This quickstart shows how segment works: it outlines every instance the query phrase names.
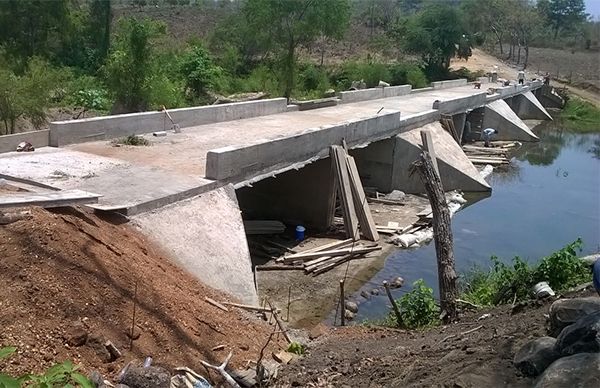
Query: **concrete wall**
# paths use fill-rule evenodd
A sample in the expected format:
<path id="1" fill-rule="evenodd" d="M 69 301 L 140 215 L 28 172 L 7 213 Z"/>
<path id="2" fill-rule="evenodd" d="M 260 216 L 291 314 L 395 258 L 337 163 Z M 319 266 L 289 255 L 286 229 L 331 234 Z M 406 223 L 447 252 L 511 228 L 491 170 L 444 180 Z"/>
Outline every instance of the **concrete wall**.
<path id="1" fill-rule="evenodd" d="M 200 196 L 170 205 L 157 210 L 132 217 L 133 222 L 147 235 L 163 248 L 178 265 L 209 286 L 227 292 L 243 303 L 256 304 L 258 300 L 245 233 L 239 208 L 233 187 L 227 186 L 205 193 Z"/>
<path id="2" fill-rule="evenodd" d="M 350 91 L 339 92 L 340 103 L 348 103 L 369 100 L 400 96 L 408 94 L 411 92 L 412 85 L 401 85 L 397 86 L 380 87 Z"/>
<path id="3" fill-rule="evenodd" d="M 454 80 L 440 81 L 432 82 L 431 84 L 434 90 L 435 89 L 441 89 L 452 88 L 462 86 L 466 86 L 467 84 L 467 79 L 458 79 Z"/>
<path id="4" fill-rule="evenodd" d="M 59 146 L 90 141 L 102 140 L 137 134 L 166 130 L 171 128 L 170 122 L 163 112 L 155 111 L 93 118 L 78 120 L 62 121 L 50 123 L 50 146 Z M 227 121 L 280 113 L 287 111 L 287 101 L 284 97 L 275 99 L 263 100 L 217 105 L 205 106 L 168 110 L 175 123 L 179 124 L 181 128 L 217 122 Z"/>
<path id="5" fill-rule="evenodd" d="M 468 96 L 445 100 L 446 101 L 440 101 L 438 100 L 433 103 L 433 109 L 437 109 L 443 114 L 451 114 L 463 113 L 467 111 L 465 110 L 471 109 L 485 105 L 487 93 L 484 92 Z"/>
<path id="6" fill-rule="evenodd" d="M 396 143 L 394 138 L 391 138 L 371 143 L 367 147 L 354 149 L 350 150 L 350 154 L 354 156 L 363 186 L 370 187 L 375 187 L 382 192 L 390 192 L 392 189 L 392 169 L 395 145 Z"/>
<path id="7" fill-rule="evenodd" d="M 252 187 L 244 187 L 236 190 L 237 197 L 244 216 L 248 219 L 279 220 L 288 225 L 302 225 L 306 227 L 309 233 L 324 231 L 331 225 L 335 203 L 334 182 L 330 158 L 326 158 L 307 165 L 298 171 L 292 170 L 278 175 L 274 178 L 267 179 L 254 183 Z"/>
<path id="8" fill-rule="evenodd" d="M 15 151 L 18 144 L 25 141 L 31 143 L 35 148 L 44 147 L 49 145 L 49 130 L 40 130 L 38 131 L 33 131 L 21 133 L 0 136 L 0 153 L 4 153 L 8 152 Z"/>
<path id="9" fill-rule="evenodd" d="M 431 91 L 435 88 L 431 87 L 425 87 L 423 88 L 413 89 L 411 90 L 411 94 L 415 94 L 420 93 Z"/>
<path id="10" fill-rule="evenodd" d="M 441 116 L 440 111 L 435 109 L 430 110 L 421 112 L 414 114 L 406 115 L 402 115 L 400 121 L 401 132 L 407 131 L 414 128 L 420 127 L 429 123 L 439 121 Z"/>
<path id="11" fill-rule="evenodd" d="M 272 171 L 291 164 L 305 161 L 314 158 L 321 158 L 328 155 L 330 145 L 341 144 L 344 138 L 350 147 L 390 137 L 399 132 L 400 122 L 400 112 L 393 112 L 387 114 L 377 115 L 333 125 L 324 126 L 307 130 L 297 135 L 274 139 L 266 139 L 257 143 L 244 146 L 229 146 L 207 152 L 206 177 L 210 179 L 220 180 L 229 179 L 239 181 L 243 181 L 266 171 Z"/>
<path id="12" fill-rule="evenodd" d="M 552 120 L 552 118 L 539 101 L 534 95 L 531 91 L 527 91 L 527 92 L 514 96 L 512 102 L 511 107 L 518 117 L 527 120 L 527 119 L 544 120 Z"/>
<path id="13" fill-rule="evenodd" d="M 456 130 L 460 142 L 463 142 L 462 141 L 464 130 L 466 119 L 466 113 L 459 113 L 452 116 L 453 123 Z"/>
<path id="14" fill-rule="evenodd" d="M 483 128 L 492 128 L 497 129 L 499 133 L 494 136 L 494 140 L 521 141 L 539 141 L 539 139 L 531 130 L 517 115 L 504 100 L 497 100 L 486 105 L 482 124 Z"/>

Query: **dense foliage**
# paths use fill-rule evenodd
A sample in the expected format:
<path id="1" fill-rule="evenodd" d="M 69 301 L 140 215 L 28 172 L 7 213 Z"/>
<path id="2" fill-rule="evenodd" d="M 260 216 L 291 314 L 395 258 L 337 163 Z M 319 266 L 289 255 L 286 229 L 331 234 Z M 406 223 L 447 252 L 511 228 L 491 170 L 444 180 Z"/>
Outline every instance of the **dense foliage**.
<path id="1" fill-rule="evenodd" d="M 350 87 L 352 82 L 363 80 L 367 86 L 376 86 L 381 80 L 393 85 L 409 83 L 416 88 L 438 79 L 474 75 L 448 72 L 452 56 L 468 59 L 475 45 L 494 46 L 508 59 L 526 67 L 530 44 L 588 49 L 597 47 L 600 23 L 587 20 L 582 0 L 462 0 L 442 1 L 420 0 L 183 0 L 5 0 L 0 2 L 0 134 L 15 132 L 25 120 L 35 127 L 44 126 L 51 107 L 70 108 L 78 118 L 89 112 L 103 114 L 211 103 L 217 96 L 246 92 L 264 92 L 270 95 L 301 99 L 323 97 L 329 89 L 340 90 Z M 219 15 L 218 22 L 203 39 L 191 35 L 188 42 L 175 40 L 162 22 L 144 18 L 146 7 L 184 10 L 194 6 Z M 352 46 L 347 29 L 367 26 L 369 52 L 325 61 L 342 38 Z M 120 17 L 122 7 L 135 7 L 134 17 Z"/>

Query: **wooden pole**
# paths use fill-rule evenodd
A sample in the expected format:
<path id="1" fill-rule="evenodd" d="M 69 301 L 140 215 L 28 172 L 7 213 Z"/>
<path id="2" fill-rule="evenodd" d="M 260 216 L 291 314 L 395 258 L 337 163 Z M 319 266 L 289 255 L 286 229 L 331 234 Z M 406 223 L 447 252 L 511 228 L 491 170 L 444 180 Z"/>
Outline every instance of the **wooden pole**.
<path id="1" fill-rule="evenodd" d="M 387 281 L 383 281 L 383 285 L 386 291 L 386 293 L 390 302 L 396 317 L 398 327 L 401 327 L 403 324 L 402 318 L 400 312 L 396 303 L 391 294 L 391 293 L 388 282 Z"/>
<path id="2" fill-rule="evenodd" d="M 340 297 L 341 317 L 341 326 L 345 326 L 345 304 L 344 285 L 344 279 L 340 280 Z"/>
<path id="3" fill-rule="evenodd" d="M 440 178 L 434 169 L 429 152 L 423 151 L 419 159 L 412 164 L 411 169 L 411 174 L 417 171 L 424 185 L 432 208 L 433 216 L 433 228 L 437 259 L 439 288 L 440 292 L 440 304 L 444 321 L 448 322 L 457 318 L 456 299 L 458 298 L 457 277 L 455 269 L 455 261 L 453 251 L 453 238 L 451 228 L 450 214 Z"/>

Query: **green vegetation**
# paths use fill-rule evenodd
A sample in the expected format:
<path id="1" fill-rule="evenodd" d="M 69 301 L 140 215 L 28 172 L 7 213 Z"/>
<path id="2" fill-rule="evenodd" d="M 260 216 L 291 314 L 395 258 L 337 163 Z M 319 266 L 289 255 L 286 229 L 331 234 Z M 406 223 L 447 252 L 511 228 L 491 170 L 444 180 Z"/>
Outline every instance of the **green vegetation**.
<path id="1" fill-rule="evenodd" d="M 560 250 L 544 258 L 536 265 L 532 265 L 518 257 L 514 258 L 512 264 L 504 264 L 496 257 L 492 257 L 493 266 L 488 272 L 476 267 L 464 275 L 461 283 L 463 288 L 461 298 L 476 304 L 484 306 L 501 304 L 528 299 L 532 297 L 532 287 L 539 282 L 546 280 L 552 289 L 559 292 L 563 291 L 590 280 L 590 270 L 582 261 L 577 258 L 577 251 L 581 249 L 582 241 L 579 239 Z"/>
<path id="2" fill-rule="evenodd" d="M 15 378 L 0 372 L 0 387 L 5 388 L 19 388 L 23 387 L 38 388 L 67 387 L 73 387 L 92 388 L 94 385 L 83 375 L 77 372 L 78 367 L 73 365 L 72 361 L 65 361 L 65 362 L 54 365 L 42 374 L 26 374 Z M 17 351 L 15 347 L 4 347 L 0 349 L 0 359 L 8 357 Z"/>
<path id="3" fill-rule="evenodd" d="M 299 355 L 303 355 L 305 352 L 305 347 L 301 344 L 297 342 L 291 342 L 288 347 L 287 350 L 287 352 L 293 353 Z"/>
<path id="4" fill-rule="evenodd" d="M 368 87 L 376 86 L 380 80 L 392 85 L 411 84 L 415 89 L 442 78 L 468 77 L 472 81 L 477 75 L 464 70 L 450 72 L 448 66 L 453 55 L 468 60 L 474 45 L 494 46 L 517 63 L 527 66 L 529 46 L 554 44 L 562 47 L 597 48 L 600 23 L 586 20 L 582 0 L 541 0 L 536 3 L 528 0 L 464 0 L 442 1 L 416 0 L 243 0 L 237 1 L 111 0 L 3 0 L 0 4 L 0 134 L 14 133 L 25 119 L 39 129 L 53 108 L 69 108 L 92 114 L 119 113 L 211 103 L 219 96 L 247 92 L 263 92 L 272 97 L 284 96 L 297 99 L 321 98 L 328 89 L 345 90 L 354 81 L 363 80 Z M 146 6 L 177 8 L 177 12 L 199 7 L 216 17 L 216 26 L 202 39 L 192 34 L 176 41 L 163 22 L 144 18 Z M 356 43 L 351 41 L 357 33 L 369 34 Z M 557 37 L 552 43 L 546 38 L 551 35 Z M 508 42 L 509 52 L 502 51 Z M 579 117 L 581 110 L 570 115 Z"/>
<path id="5" fill-rule="evenodd" d="M 561 113 L 561 117 L 566 128 L 573 131 L 581 133 L 594 132 L 600 132 L 600 110 L 598 107 L 591 103 L 578 98 L 571 97 L 567 101 L 566 105 Z"/>
<path id="6" fill-rule="evenodd" d="M 432 288 L 428 287 L 421 278 L 413 283 L 413 289 L 402 297 L 396 302 L 400 309 L 403 322 L 407 328 L 418 328 L 433 325 L 439 323 L 439 318 L 440 310 L 434 297 Z M 389 318 L 394 318 L 390 316 Z"/>

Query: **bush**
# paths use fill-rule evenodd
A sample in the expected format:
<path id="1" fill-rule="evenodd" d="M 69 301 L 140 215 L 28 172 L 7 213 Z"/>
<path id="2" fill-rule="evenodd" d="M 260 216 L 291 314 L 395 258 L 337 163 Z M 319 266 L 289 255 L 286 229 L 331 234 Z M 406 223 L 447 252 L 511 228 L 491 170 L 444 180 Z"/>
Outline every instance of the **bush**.
<path id="1" fill-rule="evenodd" d="M 75 77 L 68 83 L 66 96 L 64 102 L 72 106 L 85 108 L 91 110 L 105 112 L 110 109 L 110 100 L 108 97 L 108 92 L 103 84 L 101 84 L 96 77 L 83 75 L 85 76 Z"/>
<path id="2" fill-rule="evenodd" d="M 402 297 L 396 302 L 399 306 L 404 325 L 408 328 L 417 328 L 434 325 L 439 321 L 440 310 L 434 298 L 432 289 L 426 285 L 421 278 L 413 283 L 413 289 Z M 394 318 L 390 316 L 389 319 Z"/>
<path id="3" fill-rule="evenodd" d="M 556 252 L 542 259 L 537 265 L 533 266 L 518 257 L 513 258 L 512 265 L 504 264 L 495 256 L 491 258 L 493 265 L 490 271 L 486 272 L 476 267 L 463 276 L 461 283 L 462 298 L 471 302 L 481 305 L 494 305 L 511 302 L 513 300 L 524 300 L 532 297 L 532 289 L 534 285 L 545 280 L 553 290 L 560 292 L 590 280 L 590 271 L 584 263 L 577 258 L 577 250 L 581 249 L 582 243 L 581 238 L 577 240 Z"/>
<path id="4" fill-rule="evenodd" d="M 297 86 L 301 88 L 300 91 L 318 91 L 322 92 L 326 90 L 330 87 L 328 77 L 326 72 L 311 63 L 305 63 L 299 65 L 299 81 Z"/>
<path id="5" fill-rule="evenodd" d="M 479 77 L 481 77 L 485 76 L 485 72 L 482 70 L 478 70 L 474 72 L 464 67 L 461 67 L 460 69 L 452 71 L 449 75 L 456 78 L 465 78 L 470 82 L 476 81 Z"/>
<path id="6" fill-rule="evenodd" d="M 91 388 L 94 386 L 91 381 L 77 371 L 78 367 L 73 365 L 72 361 L 67 361 L 62 363 L 54 365 L 42 374 L 26 374 L 16 378 L 0 373 L 0 387 L 5 388 L 19 388 L 24 386 L 31 387 L 71 387 L 78 386 L 84 388 Z M 8 357 L 17 350 L 13 347 L 0 348 L 0 359 Z"/>
<path id="7" fill-rule="evenodd" d="M 150 142 L 146 139 L 143 137 L 136 135 L 130 135 L 126 137 L 113 140 L 112 142 L 114 145 L 121 144 L 119 145 L 141 146 L 149 146 Z"/>
<path id="8" fill-rule="evenodd" d="M 422 88 L 428 86 L 428 81 L 423 71 L 418 65 L 410 63 L 397 63 L 390 65 L 391 83 L 395 85 L 411 84 L 413 88 Z"/>
<path id="9" fill-rule="evenodd" d="M 200 46 L 196 45 L 187 49 L 180 59 L 179 67 L 179 71 L 185 81 L 186 86 L 192 90 L 197 98 L 206 94 L 209 90 L 213 90 L 224 73 L 221 68 L 215 65 L 208 51 Z"/>
<path id="10" fill-rule="evenodd" d="M 562 112 L 561 113 L 565 126 L 570 130 L 582 133 L 591 132 L 600 132 L 600 109 L 591 103 L 578 98 L 569 98 Z"/>
<path id="11" fill-rule="evenodd" d="M 377 86 L 380 81 L 391 82 L 391 76 L 387 65 L 381 62 L 353 61 L 352 62 L 348 62 L 343 65 L 344 79 L 344 89 L 347 89 L 350 85 L 352 81 L 364 80 L 368 88 Z"/>

